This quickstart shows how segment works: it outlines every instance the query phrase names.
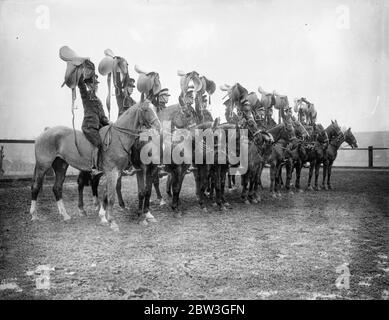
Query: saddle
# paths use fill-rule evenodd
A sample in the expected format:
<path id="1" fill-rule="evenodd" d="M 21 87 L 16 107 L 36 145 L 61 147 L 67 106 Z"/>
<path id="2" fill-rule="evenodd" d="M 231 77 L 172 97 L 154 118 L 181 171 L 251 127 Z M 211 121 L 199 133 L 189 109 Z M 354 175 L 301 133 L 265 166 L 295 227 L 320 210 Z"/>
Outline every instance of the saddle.
<path id="1" fill-rule="evenodd" d="M 111 86 L 111 79 L 112 75 L 115 88 L 119 90 L 117 83 L 117 73 L 121 74 L 120 80 L 121 79 L 120 89 L 124 87 L 124 80 L 128 75 L 128 63 L 123 57 L 115 56 L 111 49 L 107 49 L 104 51 L 105 57 L 99 62 L 98 69 L 99 73 L 103 76 L 108 75 L 107 79 L 108 87 L 108 95 L 106 99 L 106 103 L 108 112 L 110 115 L 110 108 Z"/>
<path id="2" fill-rule="evenodd" d="M 181 70 L 177 70 L 177 75 L 181 77 L 180 80 L 180 84 L 182 93 L 185 94 L 190 86 L 190 82 L 192 82 L 194 87 L 194 92 L 197 92 L 203 89 L 206 90 L 206 84 L 204 89 L 203 87 L 203 82 L 199 75 L 196 71 L 193 71 L 189 73 L 187 73 Z M 212 89 L 212 84 L 210 83 L 208 88 Z"/>
<path id="3" fill-rule="evenodd" d="M 60 47 L 59 54 L 60 58 L 67 63 L 67 66 L 64 79 L 64 83 L 62 84 L 62 88 L 66 84 L 69 88 L 74 89 L 78 84 L 80 78 L 83 74 L 84 79 L 88 79 L 94 77 L 94 65 L 88 57 L 81 57 L 77 55 L 74 51 L 67 46 Z"/>
<path id="4" fill-rule="evenodd" d="M 147 96 L 152 92 L 154 96 L 155 95 L 161 90 L 161 84 L 159 78 L 159 74 L 156 72 L 150 72 L 146 71 L 138 66 L 139 65 L 135 65 L 134 70 L 139 74 L 137 84 L 137 88 L 139 92 Z"/>

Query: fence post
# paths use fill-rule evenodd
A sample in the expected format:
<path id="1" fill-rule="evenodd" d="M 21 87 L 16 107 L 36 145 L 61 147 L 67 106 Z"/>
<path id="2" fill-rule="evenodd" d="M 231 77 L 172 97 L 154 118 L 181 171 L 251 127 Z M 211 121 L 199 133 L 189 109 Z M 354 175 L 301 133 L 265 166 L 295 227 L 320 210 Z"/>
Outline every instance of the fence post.
<path id="1" fill-rule="evenodd" d="M 373 168 L 373 146 L 368 146 L 368 166 L 369 168 Z"/>
<path id="2" fill-rule="evenodd" d="M 0 175 L 1 177 L 4 173 L 3 167 L 4 151 L 4 146 L 1 146 L 0 153 Z"/>

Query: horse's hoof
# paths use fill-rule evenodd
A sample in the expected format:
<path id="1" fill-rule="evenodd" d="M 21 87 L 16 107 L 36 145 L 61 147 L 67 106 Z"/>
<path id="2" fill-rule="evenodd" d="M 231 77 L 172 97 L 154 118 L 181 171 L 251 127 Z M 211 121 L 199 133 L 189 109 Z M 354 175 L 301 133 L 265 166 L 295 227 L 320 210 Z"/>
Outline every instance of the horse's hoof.
<path id="1" fill-rule="evenodd" d="M 256 204 L 258 203 L 257 198 L 256 200 L 255 198 L 251 200 L 251 203 Z"/>
<path id="2" fill-rule="evenodd" d="M 86 209 L 81 208 L 83 209 L 79 208 L 78 211 L 78 215 L 79 217 L 83 217 L 87 216 L 87 214 L 85 210 Z"/>
<path id="3" fill-rule="evenodd" d="M 303 193 L 304 191 L 302 189 L 298 188 L 297 190 L 299 193 Z"/>
<path id="4" fill-rule="evenodd" d="M 276 193 L 271 193 L 271 197 L 274 199 L 277 199 L 277 197 Z"/>
<path id="5" fill-rule="evenodd" d="M 217 205 L 216 201 L 215 203 L 214 201 L 212 204 L 213 207 L 216 207 Z"/>
<path id="6" fill-rule="evenodd" d="M 106 225 L 110 223 L 108 221 L 106 218 L 102 218 L 100 222 L 102 225 Z"/>
<path id="7" fill-rule="evenodd" d="M 322 189 L 327 190 L 328 190 L 328 188 L 325 184 L 324 186 L 323 184 Z"/>
<path id="8" fill-rule="evenodd" d="M 39 221 L 39 219 L 37 214 L 32 214 L 31 221 Z"/>
<path id="9" fill-rule="evenodd" d="M 118 232 L 119 232 L 119 227 L 115 221 L 111 221 L 110 227 L 113 231 Z"/>
<path id="10" fill-rule="evenodd" d="M 281 192 L 278 192 L 277 195 L 278 198 L 282 198 L 282 196 Z"/>
<path id="11" fill-rule="evenodd" d="M 159 205 L 162 206 L 166 205 L 166 201 L 163 199 L 162 200 L 161 198 L 160 203 Z"/>
<path id="12" fill-rule="evenodd" d="M 156 223 L 157 221 L 153 215 L 149 212 L 148 211 L 145 215 L 145 218 L 147 222 Z"/>
<path id="13" fill-rule="evenodd" d="M 224 206 L 229 207 L 231 207 L 230 203 L 226 202 L 225 201 Z"/>
<path id="14" fill-rule="evenodd" d="M 250 204 L 250 201 L 246 199 L 244 202 L 247 206 L 248 205 Z"/>
<path id="15" fill-rule="evenodd" d="M 307 191 L 313 191 L 314 190 L 312 186 L 308 186 L 307 189 Z"/>
<path id="16" fill-rule="evenodd" d="M 175 211 L 173 215 L 174 217 L 175 218 L 181 218 L 182 216 L 182 215 L 181 211 L 176 211 L 176 213 Z"/>
<path id="17" fill-rule="evenodd" d="M 332 190 L 333 189 L 331 185 L 328 185 L 328 190 Z"/>
<path id="18" fill-rule="evenodd" d="M 146 219 L 142 219 L 144 220 L 140 220 L 139 223 L 139 224 L 143 226 L 147 226 L 148 225 L 148 221 L 147 223 Z"/>
<path id="19" fill-rule="evenodd" d="M 290 195 L 294 195 L 294 192 L 291 190 L 289 190 L 288 193 Z"/>
<path id="20" fill-rule="evenodd" d="M 225 205 L 221 205 L 220 207 L 220 211 L 227 212 L 225 211 L 229 211 L 228 210 Z"/>
<path id="21" fill-rule="evenodd" d="M 203 207 L 202 209 L 203 213 L 208 213 L 208 211 L 206 207 Z"/>
<path id="22" fill-rule="evenodd" d="M 71 219 L 71 217 L 70 216 L 66 214 L 66 215 L 63 216 L 63 220 L 66 221 L 72 220 Z"/>
<path id="23" fill-rule="evenodd" d="M 322 189 L 318 186 L 315 186 L 314 189 L 315 191 L 319 191 Z"/>

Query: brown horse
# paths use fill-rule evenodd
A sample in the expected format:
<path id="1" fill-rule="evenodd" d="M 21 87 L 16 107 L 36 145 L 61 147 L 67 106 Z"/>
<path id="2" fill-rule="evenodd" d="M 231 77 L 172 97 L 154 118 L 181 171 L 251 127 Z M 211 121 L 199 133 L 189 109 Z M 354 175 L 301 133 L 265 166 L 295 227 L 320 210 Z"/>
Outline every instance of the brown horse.
<path id="1" fill-rule="evenodd" d="M 58 210 L 65 220 L 71 219 L 67 213 L 62 200 L 62 188 L 68 166 L 70 165 L 82 171 L 89 171 L 91 164 L 92 146 L 80 131 L 76 131 L 77 139 L 79 142 L 79 148 L 77 148 L 74 140 L 72 129 L 61 126 L 46 129 L 36 140 L 35 145 L 35 154 L 36 162 L 34 171 L 32 187 L 32 198 L 30 212 L 34 221 L 37 217 L 36 204 L 37 197 L 42 186 L 44 177 L 51 166 L 54 170 L 56 176 L 53 191 L 57 202 Z M 130 150 L 142 127 L 151 127 L 159 131 L 161 129 L 161 125 L 152 105 L 147 102 L 143 102 L 136 105 L 128 110 L 113 124 L 100 129 L 100 134 L 104 143 L 104 147 L 101 153 L 100 160 L 100 166 L 103 171 L 106 183 L 103 186 L 103 201 L 100 201 L 100 210 L 99 214 L 102 223 L 106 223 L 111 220 L 111 216 L 115 199 L 115 190 L 116 184 L 120 171 L 126 168 L 129 162 Z"/>

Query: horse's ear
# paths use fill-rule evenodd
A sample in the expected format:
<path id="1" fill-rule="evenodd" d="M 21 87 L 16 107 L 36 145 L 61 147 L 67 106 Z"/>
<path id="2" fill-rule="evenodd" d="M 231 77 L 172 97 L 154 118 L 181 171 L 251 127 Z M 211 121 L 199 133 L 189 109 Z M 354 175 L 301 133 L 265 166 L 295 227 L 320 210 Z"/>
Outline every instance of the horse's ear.
<path id="1" fill-rule="evenodd" d="M 335 121 L 331 120 L 331 123 L 334 124 L 334 122 Z"/>

